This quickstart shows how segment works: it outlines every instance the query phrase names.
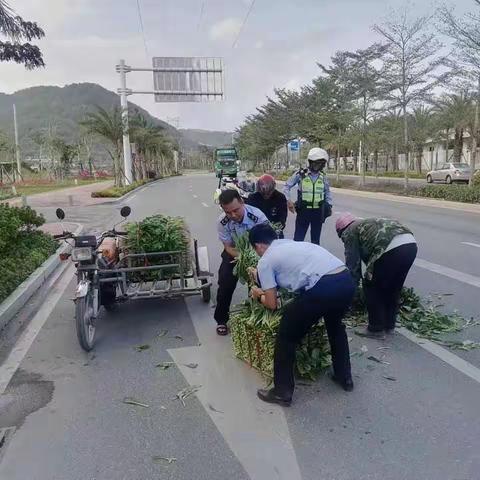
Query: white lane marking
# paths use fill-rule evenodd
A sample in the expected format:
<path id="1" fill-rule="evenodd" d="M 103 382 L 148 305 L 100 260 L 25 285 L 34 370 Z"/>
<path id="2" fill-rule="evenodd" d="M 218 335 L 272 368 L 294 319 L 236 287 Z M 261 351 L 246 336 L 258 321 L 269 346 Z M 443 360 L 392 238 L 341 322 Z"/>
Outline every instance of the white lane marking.
<path id="1" fill-rule="evenodd" d="M 72 262 L 67 266 L 59 269 L 54 275 L 47 285 L 48 296 L 28 325 L 3 364 L 0 366 L 0 396 L 4 393 L 10 381 L 42 328 L 60 299 L 69 284 L 74 272 L 74 266 Z"/>
<path id="2" fill-rule="evenodd" d="M 167 350 L 190 385 L 203 385 L 196 395 L 233 452 L 245 469 L 251 480 L 277 479 L 282 480 L 301 480 L 301 475 L 294 448 L 293 448 L 285 415 L 281 407 L 265 404 L 256 397 L 256 388 L 263 386 L 257 373 L 233 357 L 230 338 L 216 336 L 210 306 L 199 306 L 198 298 L 186 299 L 187 307 L 199 339 L 201 346 Z M 183 365 L 190 363 L 198 363 L 197 369 L 190 369 Z"/>
<path id="3" fill-rule="evenodd" d="M 402 327 L 397 329 L 402 335 L 422 348 L 426 350 L 446 363 L 460 372 L 476 381 L 476 382 L 480 383 L 480 369 L 437 344 L 427 339 L 419 337 L 405 328 Z"/>
<path id="4" fill-rule="evenodd" d="M 137 195 L 138 194 L 134 194 L 130 196 L 129 199 L 129 200 L 133 200 Z"/>
<path id="5" fill-rule="evenodd" d="M 416 266 L 447 277 L 451 278 L 460 282 L 468 284 L 475 287 L 480 288 L 480 277 L 478 277 L 456 270 L 421 259 L 417 258 L 415 261 Z"/>
<path id="6" fill-rule="evenodd" d="M 204 202 L 202 202 L 202 205 L 206 208 L 208 208 L 210 206 Z"/>
<path id="7" fill-rule="evenodd" d="M 193 198 L 196 198 L 194 199 L 198 198 L 198 196 L 194 194 L 193 193 Z"/>
<path id="8" fill-rule="evenodd" d="M 475 247 L 480 248 L 480 244 L 478 244 L 470 242 L 461 242 L 461 244 Z"/>

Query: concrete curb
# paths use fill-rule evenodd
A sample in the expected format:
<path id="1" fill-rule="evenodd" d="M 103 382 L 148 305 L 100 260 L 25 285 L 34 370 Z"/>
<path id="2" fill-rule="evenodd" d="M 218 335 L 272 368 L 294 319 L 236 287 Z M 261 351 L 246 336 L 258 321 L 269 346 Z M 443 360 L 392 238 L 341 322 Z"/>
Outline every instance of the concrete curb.
<path id="1" fill-rule="evenodd" d="M 111 198 L 105 197 L 106 201 L 101 204 L 111 204 L 115 205 L 124 201 L 134 194 L 137 194 L 142 189 L 161 181 L 166 180 L 170 178 L 175 178 L 173 177 L 163 177 L 165 178 L 157 179 L 142 185 L 127 193 L 121 197 L 115 198 Z"/>
<path id="2" fill-rule="evenodd" d="M 15 291 L 0 304 L 0 332 L 4 328 L 29 300 L 61 263 L 59 254 L 68 252 L 73 248 L 69 245 L 65 244 L 56 249 L 58 250 L 38 268 L 22 283 L 17 287 Z M 73 235 L 78 235 L 84 226 L 77 224 L 77 228 Z"/>

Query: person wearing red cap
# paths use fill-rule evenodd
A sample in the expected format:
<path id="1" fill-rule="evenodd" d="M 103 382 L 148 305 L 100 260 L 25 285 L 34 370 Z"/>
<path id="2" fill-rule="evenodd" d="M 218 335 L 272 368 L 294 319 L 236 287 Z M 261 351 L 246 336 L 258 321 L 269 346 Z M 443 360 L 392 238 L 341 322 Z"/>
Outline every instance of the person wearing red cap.
<path id="1" fill-rule="evenodd" d="M 285 195 L 284 195 L 276 189 L 276 182 L 272 175 L 264 174 L 257 180 L 257 191 L 249 195 L 246 203 L 261 210 L 266 216 L 272 225 L 279 226 L 280 228 L 278 234 L 280 239 L 284 237 L 283 233 L 286 223 L 288 212 L 287 201 Z"/>
<path id="2" fill-rule="evenodd" d="M 346 264 L 358 286 L 361 279 L 368 311 L 368 325 L 365 330 L 355 332 L 362 336 L 381 339 L 385 338 L 385 333 L 390 334 L 394 332 L 401 291 L 408 273 L 415 260 L 417 252 L 417 244 L 412 232 L 398 221 L 384 218 L 375 218 L 359 219 L 349 213 L 344 213 L 337 218 L 336 230 L 339 237 L 344 243 Z M 362 262 L 365 266 L 365 272 L 362 279 Z"/>

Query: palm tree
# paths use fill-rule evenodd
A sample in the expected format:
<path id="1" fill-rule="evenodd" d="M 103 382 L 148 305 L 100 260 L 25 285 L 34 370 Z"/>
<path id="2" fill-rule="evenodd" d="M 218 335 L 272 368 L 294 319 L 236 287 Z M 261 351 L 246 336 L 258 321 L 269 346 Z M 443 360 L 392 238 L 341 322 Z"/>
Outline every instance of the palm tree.
<path id="1" fill-rule="evenodd" d="M 131 135 L 136 146 L 138 162 L 138 168 L 143 179 L 147 177 L 147 171 L 155 170 L 156 174 L 164 174 L 168 173 L 165 158 L 172 157 L 172 146 L 170 140 L 166 138 L 163 131 L 163 127 L 154 124 L 142 115 L 138 113 L 133 118 L 131 122 Z"/>
<path id="2" fill-rule="evenodd" d="M 421 106 L 414 108 L 412 114 L 410 114 L 409 119 L 411 135 L 411 142 L 414 149 L 415 157 L 416 169 L 419 174 L 422 172 L 422 160 L 424 147 L 428 139 L 429 139 L 434 135 L 436 128 L 431 109 L 424 106 Z"/>
<path id="3" fill-rule="evenodd" d="M 33 39 L 40 39 L 45 36 L 44 31 L 34 22 L 25 21 L 13 11 L 5 0 L 0 0 L 0 35 L 5 36 L 10 40 L 5 42 L 0 41 L 0 61 L 13 61 L 17 63 L 23 63 L 27 69 L 32 69 L 44 66 L 43 58 L 40 50 L 37 46 L 30 43 Z M 21 43 L 21 40 L 26 40 L 26 43 Z"/>
<path id="4" fill-rule="evenodd" d="M 446 94 L 439 98 L 435 103 L 435 110 L 438 114 L 438 119 L 443 131 L 447 132 L 446 138 L 447 146 L 449 141 L 449 132 L 453 129 L 455 133 L 454 138 L 454 162 L 461 162 L 463 152 L 464 136 L 465 131 L 472 130 L 474 114 L 474 104 L 472 95 L 467 91 L 456 94 Z M 473 131 L 469 131 L 471 136 Z"/>
<path id="5" fill-rule="evenodd" d="M 121 166 L 123 138 L 123 124 L 121 110 L 119 106 L 114 106 L 112 110 L 108 111 L 101 107 L 97 106 L 97 111 L 87 113 L 86 118 L 79 124 L 85 128 L 87 132 L 100 137 L 110 143 L 106 148 L 113 162 L 115 182 L 115 186 L 122 185 L 125 177 Z"/>

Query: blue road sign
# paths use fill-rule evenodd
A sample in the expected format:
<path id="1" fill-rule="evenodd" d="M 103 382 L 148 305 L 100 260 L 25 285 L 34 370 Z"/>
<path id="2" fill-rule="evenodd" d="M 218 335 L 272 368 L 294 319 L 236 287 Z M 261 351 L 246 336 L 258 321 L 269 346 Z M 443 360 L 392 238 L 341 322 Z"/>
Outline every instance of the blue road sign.
<path id="1" fill-rule="evenodd" d="M 289 142 L 289 147 L 291 151 L 298 151 L 300 146 L 298 140 L 293 140 Z"/>

